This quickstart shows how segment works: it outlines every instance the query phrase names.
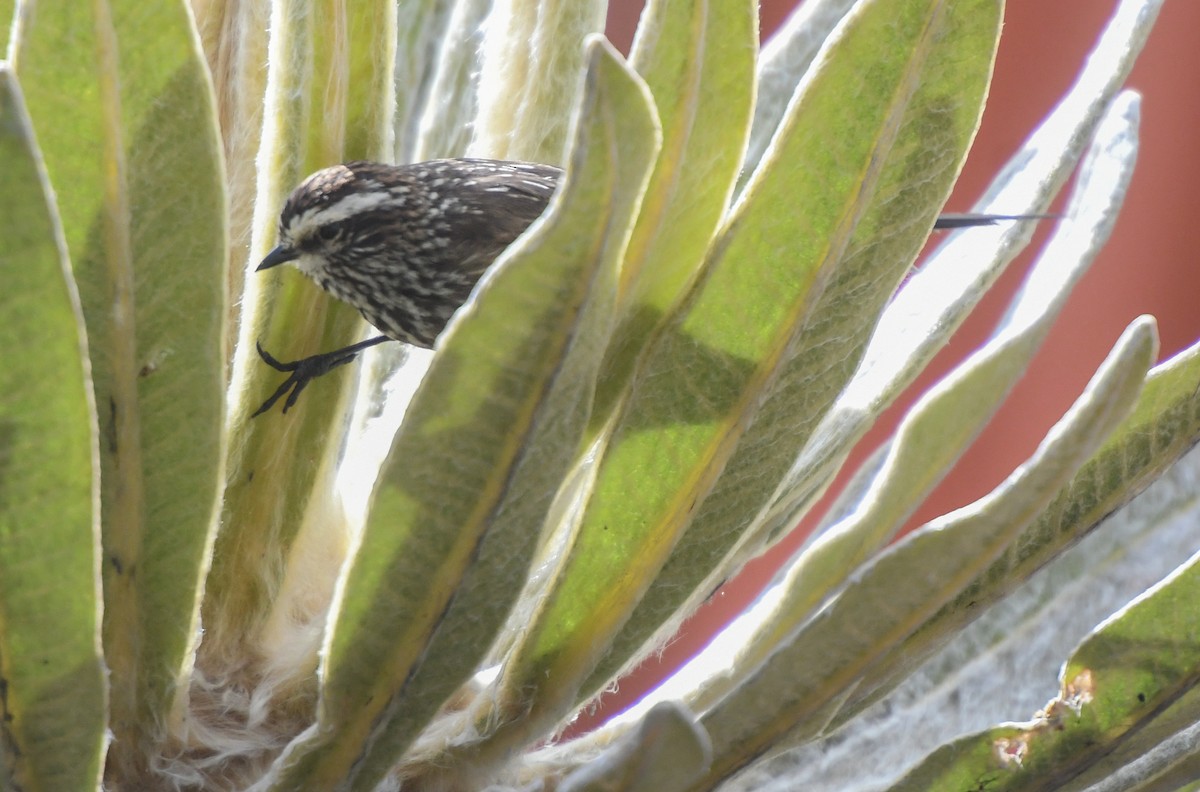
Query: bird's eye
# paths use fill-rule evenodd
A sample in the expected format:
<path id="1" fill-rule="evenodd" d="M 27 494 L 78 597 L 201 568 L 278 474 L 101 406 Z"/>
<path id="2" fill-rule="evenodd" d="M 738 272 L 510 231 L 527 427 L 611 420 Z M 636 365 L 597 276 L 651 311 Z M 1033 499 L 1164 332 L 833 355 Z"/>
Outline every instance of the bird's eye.
<path id="1" fill-rule="evenodd" d="M 318 228 L 317 233 L 320 238 L 325 241 L 332 241 L 340 235 L 340 229 L 335 225 L 325 225 Z"/>

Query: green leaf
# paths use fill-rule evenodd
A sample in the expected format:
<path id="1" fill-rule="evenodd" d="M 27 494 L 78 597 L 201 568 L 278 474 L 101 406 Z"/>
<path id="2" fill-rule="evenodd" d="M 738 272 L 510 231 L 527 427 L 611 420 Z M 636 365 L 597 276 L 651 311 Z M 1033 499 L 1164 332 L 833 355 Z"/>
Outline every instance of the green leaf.
<path id="1" fill-rule="evenodd" d="M 0 51 L 7 52 L 10 44 L 9 36 L 11 31 L 14 14 L 16 0 L 0 0 L 0 34 Z"/>
<path id="2" fill-rule="evenodd" d="M 345 100 L 344 138 L 341 155 L 346 160 L 365 159 L 389 161 L 394 151 L 395 71 L 389 67 L 397 61 L 397 0 L 356 0 L 346 6 L 346 45 L 349 50 L 345 79 Z M 318 34 L 318 41 L 328 36 Z"/>
<path id="3" fill-rule="evenodd" d="M 1112 778 L 1119 768 L 1152 750 L 1167 748 L 1167 739 L 1178 730 L 1192 726 L 1200 712 L 1200 692 L 1195 687 L 1200 674 L 1200 557 L 1196 556 L 1105 622 L 1071 655 L 1062 672 L 1060 695 L 1028 724 L 1007 725 L 962 738 L 936 751 L 893 788 L 900 790 L 959 790 L 985 782 L 989 790 L 1053 790 L 1082 788 L 1085 775 L 1094 782 Z M 1181 746 L 1156 774 L 1194 754 L 1194 741 L 1188 748 Z M 1120 788 L 1133 788 L 1129 778 Z"/>
<path id="4" fill-rule="evenodd" d="M 405 22 L 400 33 L 405 37 L 397 69 L 397 161 L 402 162 L 461 156 L 467 151 L 479 104 L 478 85 L 481 78 L 481 45 L 486 31 L 486 19 L 492 7 L 490 0 L 461 0 L 452 4 L 430 0 L 407 0 L 399 12 Z M 407 139 L 398 139 L 402 128 Z"/>
<path id="5" fill-rule="evenodd" d="M 903 391 L 941 348 L 1032 235 L 1032 228 L 1023 222 L 1016 227 L 974 230 L 969 234 L 957 234 L 945 242 L 906 283 L 884 313 L 853 379 L 813 434 L 761 525 L 762 540 L 748 542 L 751 548 L 792 528 L 831 482 L 850 452 L 878 415 Z M 1069 92 L 1008 163 L 976 205 L 976 211 L 1007 212 L 1043 211 L 1072 170 L 1127 76 L 1152 27 L 1163 0 L 1123 0 Z M 994 251 L 990 257 L 980 257 L 979 251 Z"/>
<path id="6" fill-rule="evenodd" d="M 839 719 L 851 717 L 911 670 L 989 604 L 995 602 L 1086 533 L 1114 509 L 1127 502 L 1192 445 L 1200 428 L 1193 415 L 1200 403 L 1194 394 L 1196 370 L 1181 360 L 1175 368 L 1159 367 L 1147 383 L 1147 388 L 1133 414 L 1127 420 L 1019 540 L 1019 551 L 1008 553 L 988 569 L 965 592 L 904 644 L 904 650 L 885 659 L 877 668 L 878 689 L 867 686 L 856 693 Z M 1047 260 L 1078 255 L 1094 256 L 1115 220 L 1116 204 L 1111 202 L 1125 191 L 1132 167 L 1138 107 L 1138 96 L 1128 92 L 1117 98 L 1098 131 L 1094 147 L 1080 170 L 1079 187 L 1069 210 L 1079 228 L 1073 231 L 1067 227 L 1055 235 L 1043 256 Z M 1084 191 L 1100 188 L 1095 198 L 1084 198 Z M 1031 281 L 1026 290 L 1034 292 L 1041 287 Z M 1108 199 L 1102 193 L 1116 189 Z"/>
<path id="7" fill-rule="evenodd" d="M 683 792 L 704 772 L 711 760 L 711 748 L 708 739 L 691 714 L 675 702 L 662 702 L 651 709 L 628 736 L 597 757 L 565 777 L 556 788 L 560 792 Z"/>
<path id="8" fill-rule="evenodd" d="M 631 430 L 618 433 L 604 464 L 585 526 L 635 525 L 654 549 L 631 537 L 627 554 L 652 571 L 684 527 L 686 532 L 614 642 L 611 653 L 587 683 L 591 693 L 622 666 L 659 643 L 721 580 L 721 565 L 773 495 L 815 425 L 850 376 L 877 316 L 919 251 L 958 172 L 980 115 L 999 27 L 999 6 L 992 0 L 953 3 L 866 4 L 858 8 L 781 127 L 769 160 L 745 191 L 714 251 L 707 280 L 637 375 L 641 382 L 624 419 Z M 606 614 L 578 619 L 590 628 L 628 613 L 628 606 L 584 596 Z M 580 578 L 603 590 L 604 573 L 590 572 Z M 597 563 L 621 570 L 626 561 L 610 557 Z M 864 98 L 848 107 L 844 99 L 849 91 Z"/>
<path id="9" fill-rule="evenodd" d="M 267 45 L 270 11 L 270 3 L 250 3 L 221 0 L 217 2 L 194 2 L 190 4 L 212 79 L 227 169 L 225 181 L 228 195 L 229 257 L 230 264 L 228 293 L 235 296 L 242 293 L 253 218 L 257 171 L 255 157 L 260 145 L 267 69 Z M 235 326 L 241 306 L 233 299 L 228 306 L 228 327 Z M 231 332 L 226 339 L 229 345 L 234 340 Z"/>
<path id="10" fill-rule="evenodd" d="M 943 744 L 1000 721 L 1026 719 L 1058 692 L 1056 681 L 1064 660 L 1094 626 L 1170 572 L 1200 546 L 1194 531 L 1200 456 L 1193 452 L 1169 469 L 1131 503 L 1104 519 L 1096 528 L 1024 582 L 996 607 L 981 608 L 982 613 L 900 683 L 884 702 L 845 722 L 844 727 L 764 767 L 797 766 L 796 782 L 805 788 L 839 790 L 843 787 L 827 773 L 841 763 L 828 755 L 830 751 L 842 757 L 866 757 L 855 768 L 887 783 L 895 783 L 928 753 Z M 1169 744 L 1178 742 L 1177 733 L 1199 720 L 1185 696 L 1117 745 L 1114 751 L 1059 788 L 1061 792 L 1080 792 L 1111 773 L 1128 774 L 1147 762 L 1170 761 Z M 822 771 L 813 764 L 820 755 L 831 759 Z M 887 736 L 902 733 L 912 737 L 898 743 Z M 1152 371 L 1139 402 L 1156 379 Z M 1019 538 L 1011 552 L 1015 556 L 1022 544 Z M 1181 710 L 1185 723 L 1171 715 Z"/>
<path id="11" fill-rule="evenodd" d="M 99 518 L 95 487 L 95 417 L 86 379 L 82 319 L 57 216 L 16 81 L 7 67 L 0 66 L 0 167 L 4 174 L 4 190 L 0 192 L 0 346 L 10 351 L 0 369 L 0 690 L 3 694 L 3 719 L 0 723 L 0 787 L 30 791 L 97 789 L 106 734 L 106 677 L 99 647 Z"/>
<path id="12" fill-rule="evenodd" d="M 348 575 L 326 655 L 319 726 L 284 757 L 275 788 L 323 790 L 349 776 L 355 789 L 372 787 L 445 700 L 470 676 L 488 649 L 520 591 L 555 492 L 577 453 L 601 356 L 611 328 L 618 266 L 657 146 L 658 136 L 646 90 L 608 46 L 596 41 L 590 47 L 590 69 L 571 167 L 548 212 L 484 279 L 474 300 L 454 318 L 397 436 L 375 494 L 370 520 Z"/>
<path id="13" fill-rule="evenodd" d="M 789 17 L 764 46 L 758 63 L 756 99 L 750 135 L 738 185 L 739 193 L 759 164 L 777 130 L 800 83 L 836 26 L 853 6 L 856 0 L 807 0 L 794 9 Z"/>
<path id="14" fill-rule="evenodd" d="M 1196 739 L 1200 734 L 1200 692 L 1194 684 L 1177 684 L 1177 680 L 1166 679 L 1184 693 L 1149 718 L 1137 718 L 1144 713 L 1131 713 L 1132 725 L 1119 734 L 1113 751 L 1105 755 L 1092 754 L 1084 759 L 1089 768 L 1061 787 L 1064 792 L 1080 792 L 1099 783 L 1121 784 L 1121 788 L 1135 792 L 1195 792 L 1200 774 L 1200 759 L 1195 752 Z"/>
<path id="15" fill-rule="evenodd" d="M 571 132 L 568 123 L 583 86 L 580 78 L 584 71 L 584 48 L 579 45 L 587 35 L 603 32 L 607 3 L 603 0 L 545 0 L 535 3 L 509 3 L 492 6 L 482 49 L 482 68 L 478 88 L 479 103 L 470 155 L 562 165 Z"/>
<path id="16" fill-rule="evenodd" d="M 906 388 L 953 333 L 1028 240 L 1034 230 L 1028 223 L 952 235 L 911 277 L 883 313 L 855 375 L 818 427 L 780 489 L 774 504 L 746 545 L 750 554 L 792 527 L 829 485 L 854 446 L 888 404 Z M 976 205 L 975 211 L 1007 213 L 1043 211 L 1071 173 L 1106 111 L 1124 83 L 1148 34 L 1163 0 L 1123 0 L 1071 90 L 1010 161 Z M 726 569 L 735 569 L 745 558 L 736 558 Z"/>
<path id="17" fill-rule="evenodd" d="M 237 355 L 234 361 L 230 426 L 239 439 L 231 448 L 227 493 L 204 604 L 205 642 L 201 645 L 200 663 L 211 670 L 248 644 L 256 645 L 273 669 L 312 686 L 316 644 L 311 638 L 303 649 L 296 633 L 312 635 L 311 622 L 322 619 L 339 566 L 333 559 L 320 566 L 304 563 L 306 558 L 344 555 L 349 526 L 339 503 L 331 497 L 354 380 L 347 370 L 322 379 L 285 416 L 279 407 L 252 420 L 248 417 L 278 386 L 285 376 L 264 364 L 255 351 L 256 341 L 280 360 L 293 360 L 347 346 L 360 336 L 364 325 L 357 311 L 333 299 L 291 267 L 267 274 L 247 271 Z M 286 193 L 311 172 L 349 159 L 389 159 L 392 151 L 392 89 L 396 18 L 391 0 L 365 0 L 351 4 L 309 0 L 288 5 L 276 4 L 272 21 L 263 135 L 249 271 L 275 242 L 277 219 Z"/>
<path id="18" fill-rule="evenodd" d="M 845 698 L 873 676 L 876 662 L 901 650 L 902 642 L 990 565 L 1046 506 L 1057 491 L 1132 407 L 1157 347 L 1153 321 L 1139 320 L 1130 326 L 1070 411 L 1053 427 L 1033 457 L 988 496 L 927 525 L 884 552 L 857 574 L 839 597 L 791 635 L 747 679 L 701 718 L 713 740 L 715 760 L 705 785 L 715 785 L 769 750 L 810 739 L 820 731 Z"/>
<path id="19" fill-rule="evenodd" d="M 692 2 L 688 0 L 661 0 L 648 5 L 639 25 L 630 63 L 645 80 L 655 100 L 664 134 L 664 146 L 657 162 L 621 270 L 621 318 L 606 356 L 593 422 L 593 434 L 602 427 L 629 386 L 629 376 L 638 358 L 692 284 L 727 207 L 745 146 L 753 100 L 753 71 L 758 39 L 756 3 L 748 2 Z"/>
<path id="20" fill-rule="evenodd" d="M 178 0 L 79 3 L 72 0 L 50 0 L 23 17 L 13 57 L 58 204 L 86 322 L 99 426 L 104 588 L 104 647 L 111 678 L 112 767 L 127 769 L 141 765 L 141 755 L 168 727 L 196 636 L 197 599 L 215 526 L 214 509 L 221 488 L 225 383 L 226 213 L 222 162 L 211 88 L 186 7 Z"/>
<path id="21" fill-rule="evenodd" d="M 816 540 L 788 569 L 786 602 L 779 608 L 791 615 L 774 627 L 775 639 L 792 630 L 862 562 L 891 539 L 985 425 L 1038 350 L 1077 282 L 1081 279 L 1112 232 L 1136 159 L 1138 107 L 1136 97 L 1123 93 L 1098 133 L 1096 144 L 1081 171 L 1075 196 L 1066 213 L 1071 219 L 1050 242 L 1007 311 L 1004 322 L 990 340 L 929 391 L 910 410 L 892 439 L 889 455 L 855 513 Z M 776 642 L 767 636 L 763 642 L 764 650 Z"/>

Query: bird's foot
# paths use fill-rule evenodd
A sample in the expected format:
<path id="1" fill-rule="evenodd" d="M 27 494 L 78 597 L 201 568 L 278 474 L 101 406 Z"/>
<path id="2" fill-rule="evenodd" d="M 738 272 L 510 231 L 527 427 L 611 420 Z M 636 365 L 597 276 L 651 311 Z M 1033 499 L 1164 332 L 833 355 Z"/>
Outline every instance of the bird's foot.
<path id="1" fill-rule="evenodd" d="M 252 418 L 270 410 L 279 399 L 287 396 L 282 410 L 285 414 L 296 402 L 303 389 L 313 380 L 336 368 L 352 361 L 362 350 L 387 340 L 387 336 L 379 336 L 356 344 L 326 353 L 322 353 L 290 362 L 281 362 L 264 349 L 260 343 L 256 342 L 257 351 L 262 360 L 276 370 L 289 373 L 288 377 L 264 403 L 252 414 Z"/>

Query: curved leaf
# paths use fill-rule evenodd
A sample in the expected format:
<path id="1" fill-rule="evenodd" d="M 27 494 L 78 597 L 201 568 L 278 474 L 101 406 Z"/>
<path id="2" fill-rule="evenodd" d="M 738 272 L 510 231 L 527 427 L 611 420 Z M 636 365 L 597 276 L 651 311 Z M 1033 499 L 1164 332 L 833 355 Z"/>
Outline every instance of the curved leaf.
<path id="1" fill-rule="evenodd" d="M 853 6 L 856 0 L 807 0 L 794 9 L 788 18 L 772 36 L 763 48 L 759 63 L 754 115 L 738 187 L 739 192 L 759 164 L 778 128 L 798 86 L 836 26 Z"/>
<path id="2" fill-rule="evenodd" d="M 900 650 L 902 642 L 992 563 L 1045 507 L 1057 491 L 1133 405 L 1158 344 L 1152 321 L 1142 320 L 1131 325 L 1076 403 L 1049 433 L 1033 456 L 988 496 L 914 531 L 861 570 L 837 599 L 792 634 L 773 654 L 701 719 L 713 740 L 715 758 L 708 785 L 725 778 L 780 744 L 808 740 L 821 730 L 849 693 L 873 681 L 877 661 Z"/>
<path id="3" fill-rule="evenodd" d="M 1041 345 L 1070 294 L 1109 237 L 1132 175 L 1137 147 L 1138 100 L 1133 94 L 1123 94 L 1111 110 L 1077 182 L 1077 189 L 1067 213 L 1070 219 L 1046 246 L 993 338 L 919 399 L 906 416 L 893 438 L 889 456 L 856 513 L 823 535 L 799 555 L 786 574 L 787 601 L 780 609 L 790 611 L 793 621 L 776 625 L 775 633 L 791 631 L 863 561 L 890 540 L 990 418 Z"/>
<path id="4" fill-rule="evenodd" d="M 856 10 L 793 105 L 759 177 L 750 183 L 714 251 L 706 281 L 639 372 L 636 396 L 604 464 L 585 526 L 630 525 L 658 548 L 651 550 L 632 539 L 627 553 L 648 569 L 662 561 L 664 548 L 672 553 L 615 640 L 611 654 L 587 684 L 591 693 L 619 668 L 668 637 L 679 621 L 717 585 L 743 534 L 769 502 L 812 430 L 851 374 L 876 317 L 919 251 L 960 167 L 981 113 L 999 26 L 999 5 L 993 0 L 867 4 Z M 580 619 L 590 627 L 623 616 L 631 605 L 597 601 L 605 616 Z M 603 589 L 603 578 L 591 572 L 581 578 Z M 843 99 L 849 91 L 863 99 L 849 108 Z M 686 532 L 673 551 L 668 545 L 686 526 Z M 621 570 L 624 559 L 604 561 Z"/>
<path id="5" fill-rule="evenodd" d="M 1095 781 L 1111 778 L 1134 757 L 1165 748 L 1174 757 L 1160 756 L 1156 773 L 1187 760 L 1195 751 L 1190 739 L 1170 752 L 1168 738 L 1177 731 L 1192 726 L 1200 712 L 1200 644 L 1200 555 L 1193 558 L 1104 623 L 1076 650 L 1063 668 L 1061 693 L 1031 723 L 1006 725 L 958 740 L 936 751 L 893 788 L 900 790 L 957 790 L 984 783 L 989 790 L 1054 790 L 1085 787 L 1084 775 Z M 1131 788 L 1133 779 L 1127 777 L 1121 788 Z"/>
<path id="6" fill-rule="evenodd" d="M 655 100 L 664 134 L 664 146 L 657 162 L 621 270 L 620 319 L 609 348 L 598 390 L 593 432 L 602 427 L 629 386 L 629 377 L 638 357 L 691 286 L 727 207 L 744 149 L 753 102 L 753 71 L 758 37 L 755 3 L 664 0 L 647 5 L 632 48 L 631 64 L 646 81 Z"/>
<path id="7" fill-rule="evenodd" d="M 883 314 L 853 378 L 817 428 L 782 485 L 771 508 L 746 546 L 752 552 L 792 527 L 832 481 L 848 454 L 882 410 L 908 386 L 974 307 L 1033 233 L 1028 223 L 1009 227 L 982 228 L 950 237 L 905 284 Z M 976 206 L 976 211 L 1010 213 L 1043 210 L 1070 174 L 1129 73 L 1162 4 L 1162 0 L 1123 0 L 1069 93 L 1013 157 Z M 995 251 L 990 258 L 981 258 L 980 251 Z"/>
<path id="8" fill-rule="evenodd" d="M 479 103 L 470 155 L 562 165 L 570 136 L 568 123 L 583 86 L 580 79 L 585 65 L 581 42 L 587 35 L 603 31 L 607 3 L 602 0 L 544 0 L 534 3 L 494 3 L 488 18 L 488 31 L 484 39 L 478 91 Z"/>
<path id="9" fill-rule="evenodd" d="M 7 67 L 0 66 L 0 167 L 5 179 L 0 195 L 0 346 L 10 351 L 0 369 L 0 701 L 0 787 L 28 790 L 97 789 L 106 735 L 106 677 L 99 647 L 99 513 L 95 483 L 96 447 L 94 403 L 89 398 L 81 314 L 56 213 L 16 81 Z"/>
<path id="10" fill-rule="evenodd" d="M 141 768 L 144 753 L 175 717 L 197 632 L 197 600 L 208 558 L 223 473 L 227 240 L 223 168 L 211 87 L 188 11 L 180 0 L 79 2 L 52 0 L 23 15 L 15 35 L 14 60 L 58 203 L 86 322 L 99 424 L 104 588 L 104 648 L 112 686 L 113 767 Z"/>

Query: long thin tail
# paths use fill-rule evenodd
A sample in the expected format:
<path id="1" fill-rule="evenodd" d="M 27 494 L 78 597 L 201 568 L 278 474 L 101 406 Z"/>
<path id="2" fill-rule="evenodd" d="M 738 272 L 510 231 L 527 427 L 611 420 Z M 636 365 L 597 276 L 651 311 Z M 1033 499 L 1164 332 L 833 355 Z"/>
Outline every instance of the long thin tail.
<path id="1" fill-rule="evenodd" d="M 1001 221 L 1017 221 L 1055 219 L 1061 215 L 1049 214 L 998 215 L 971 213 L 944 213 L 938 217 L 933 228 L 940 230 L 946 230 L 991 225 Z"/>

